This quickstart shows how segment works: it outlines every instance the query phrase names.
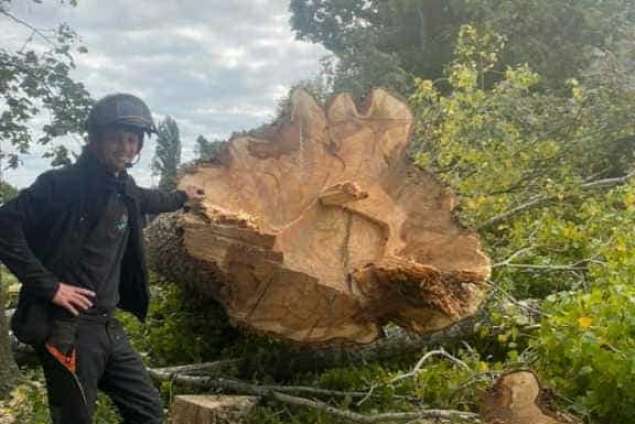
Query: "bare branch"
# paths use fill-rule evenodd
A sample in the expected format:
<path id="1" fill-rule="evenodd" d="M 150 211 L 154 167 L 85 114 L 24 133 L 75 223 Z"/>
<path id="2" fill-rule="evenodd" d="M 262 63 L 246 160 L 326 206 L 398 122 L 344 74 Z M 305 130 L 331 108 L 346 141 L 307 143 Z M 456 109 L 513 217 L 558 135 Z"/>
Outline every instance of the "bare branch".
<path id="1" fill-rule="evenodd" d="M 344 394 L 351 396 L 350 392 L 331 391 L 309 387 L 279 386 L 262 386 L 235 380 L 221 378 L 199 377 L 176 374 L 170 378 L 177 383 L 193 385 L 216 389 L 272 398 L 281 402 L 297 406 L 302 406 L 320 410 L 334 416 L 347 419 L 353 422 L 364 423 L 396 422 L 428 419 L 451 420 L 475 423 L 479 423 L 478 414 L 460 411 L 428 409 L 414 412 L 394 412 L 371 415 L 362 414 L 347 410 L 336 408 L 324 402 L 304 398 L 287 394 L 282 392 L 292 393 L 300 391 L 304 393 L 325 395 Z M 161 380 L 165 378 L 166 374 L 154 369 L 149 369 L 150 375 Z M 356 394 L 364 396 L 364 392 Z"/>
<path id="2" fill-rule="evenodd" d="M 235 365 L 239 365 L 242 361 L 242 359 L 231 359 L 229 360 L 223 360 L 196 364 L 192 364 L 154 369 L 157 376 L 161 376 L 160 378 L 164 380 L 168 380 L 178 374 L 189 374 L 203 372 L 210 372 L 221 370 Z"/>
<path id="3" fill-rule="evenodd" d="M 540 206 L 553 200 L 557 199 L 557 196 L 544 196 L 542 197 L 536 197 L 532 200 L 501 214 L 498 215 L 490 219 L 476 228 L 480 230 L 494 225 L 506 220 L 527 210 Z"/>
<path id="4" fill-rule="evenodd" d="M 581 263 L 585 263 L 587 261 L 581 261 L 574 264 L 566 265 L 551 265 L 529 264 L 516 263 L 514 264 L 509 264 L 503 265 L 510 268 L 517 268 L 523 270 L 534 270 L 557 271 L 572 271 L 585 270 L 588 268 L 585 266 L 580 266 Z"/>
<path id="5" fill-rule="evenodd" d="M 585 189 L 589 189 L 605 187 L 611 187 L 624 184 L 631 178 L 635 175 L 635 171 L 633 171 L 628 174 L 621 177 L 609 178 L 587 182 L 582 184 L 581 187 Z"/>
<path id="6" fill-rule="evenodd" d="M 400 422 L 403 421 L 424 420 L 428 419 L 435 420 L 456 421 L 475 423 L 481 423 L 478 414 L 453 410 L 439 410 L 433 409 L 423 410 L 416 412 L 396 412 L 384 413 L 373 415 L 365 415 L 333 407 L 325 403 L 274 392 L 271 395 L 274 399 L 294 405 L 308 407 L 326 412 L 337 417 L 344 418 L 354 422 L 363 423 L 378 423 L 394 421 Z"/>
<path id="7" fill-rule="evenodd" d="M 489 285 L 493 290 L 499 292 L 513 304 L 517 306 L 522 309 L 526 310 L 530 313 L 532 313 L 538 316 L 543 315 L 549 317 L 550 315 L 537 308 L 534 307 L 527 303 L 519 301 L 512 295 L 497 284 L 490 280 L 486 280 L 485 284 Z"/>
<path id="8" fill-rule="evenodd" d="M 294 394 L 299 394 L 315 396 L 344 397 L 348 397 L 352 399 L 366 397 L 368 393 L 362 392 L 355 392 L 332 390 L 303 386 L 263 385 L 254 386 L 249 383 L 234 379 L 221 378 L 217 378 L 206 376 L 197 376 L 187 375 L 183 372 L 172 372 L 177 368 L 198 370 L 196 365 L 156 369 L 148 369 L 151 376 L 158 381 L 172 381 L 183 384 L 209 389 L 233 390 L 240 391 L 238 388 L 246 388 L 253 386 L 263 390 Z M 412 402 L 420 402 L 420 399 L 412 396 L 394 396 L 396 398 Z M 219 368 L 212 365 L 222 362 L 230 362 L 228 361 L 220 361 L 216 363 L 208 363 L 208 368 Z"/>
<path id="9" fill-rule="evenodd" d="M 470 367 L 464 362 L 445 351 L 442 347 L 441 349 L 428 352 L 422 356 L 414 367 L 411 371 L 405 374 L 400 375 L 390 380 L 390 384 L 397 382 L 404 379 L 416 376 L 419 372 L 424 363 L 429 359 L 435 356 L 442 356 L 461 366 L 467 370 L 472 371 Z"/>
<path id="10" fill-rule="evenodd" d="M 17 17 L 10 12 L 5 9 L 0 8 L 0 14 L 7 16 L 10 19 L 19 24 L 24 26 L 30 30 L 35 34 L 36 34 L 45 41 L 53 47 L 57 47 L 56 45 L 42 30 L 35 27 L 29 23 Z M 33 37 L 31 35 L 29 38 Z"/>
<path id="11" fill-rule="evenodd" d="M 515 252 L 503 261 L 496 263 L 492 265 L 492 269 L 510 264 L 513 259 L 517 257 L 534 249 L 537 246 L 530 246 L 521 249 Z"/>
<path id="12" fill-rule="evenodd" d="M 36 34 L 35 31 L 31 31 L 30 35 L 27 38 L 20 49 L 19 48 L 18 53 L 23 53 L 27 46 L 31 43 L 33 39 Z"/>
<path id="13" fill-rule="evenodd" d="M 477 227 L 478 230 L 490 227 L 528 210 L 532 209 L 554 200 L 560 200 L 572 197 L 574 195 L 566 195 L 562 196 L 554 195 L 542 196 L 535 197 L 531 200 L 504 213 L 497 215 L 478 226 Z M 624 184 L 635 175 L 635 171 L 621 177 L 609 178 L 586 182 L 580 185 L 579 187 L 585 190 L 613 187 Z"/>

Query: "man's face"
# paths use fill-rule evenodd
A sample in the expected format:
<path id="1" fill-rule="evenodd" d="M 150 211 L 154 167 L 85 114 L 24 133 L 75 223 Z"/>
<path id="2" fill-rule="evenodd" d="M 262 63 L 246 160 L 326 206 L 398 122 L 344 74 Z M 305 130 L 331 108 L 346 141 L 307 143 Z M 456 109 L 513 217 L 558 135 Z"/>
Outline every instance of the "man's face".
<path id="1" fill-rule="evenodd" d="M 132 163 L 140 148 L 140 138 L 138 132 L 120 128 L 107 128 L 102 134 L 101 139 L 96 146 L 96 152 L 99 159 L 111 172 L 120 172 L 126 169 L 127 163 Z"/>

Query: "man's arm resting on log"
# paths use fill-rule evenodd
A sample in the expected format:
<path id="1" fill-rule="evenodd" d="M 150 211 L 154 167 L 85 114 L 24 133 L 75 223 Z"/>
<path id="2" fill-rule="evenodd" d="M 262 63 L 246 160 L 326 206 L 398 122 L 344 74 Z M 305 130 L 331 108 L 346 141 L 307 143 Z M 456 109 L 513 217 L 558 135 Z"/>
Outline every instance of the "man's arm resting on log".
<path id="1" fill-rule="evenodd" d="M 141 212 L 145 214 L 156 214 L 175 211 L 181 208 L 188 200 L 193 201 L 200 201 L 204 195 L 202 190 L 193 186 L 189 186 L 184 190 L 176 190 L 171 192 L 167 192 L 159 189 L 149 189 L 138 187 L 139 192 Z"/>

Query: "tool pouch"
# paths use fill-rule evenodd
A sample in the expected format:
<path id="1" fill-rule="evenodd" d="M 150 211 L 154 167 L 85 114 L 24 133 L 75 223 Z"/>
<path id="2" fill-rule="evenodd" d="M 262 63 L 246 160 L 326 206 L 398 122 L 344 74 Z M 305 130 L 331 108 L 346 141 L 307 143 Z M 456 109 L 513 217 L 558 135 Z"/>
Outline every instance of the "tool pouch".
<path id="1" fill-rule="evenodd" d="M 50 335 L 46 341 L 45 346 L 49 353 L 70 371 L 75 374 L 76 368 L 76 361 L 75 342 L 77 337 L 78 319 L 73 318 L 69 319 L 57 319 L 52 322 Z"/>
<path id="2" fill-rule="evenodd" d="M 41 346 L 49 337 L 51 330 L 51 308 L 49 303 L 36 300 L 23 300 L 21 299 L 16 310 L 11 319 L 11 329 L 15 337 L 23 343 L 35 346 Z"/>

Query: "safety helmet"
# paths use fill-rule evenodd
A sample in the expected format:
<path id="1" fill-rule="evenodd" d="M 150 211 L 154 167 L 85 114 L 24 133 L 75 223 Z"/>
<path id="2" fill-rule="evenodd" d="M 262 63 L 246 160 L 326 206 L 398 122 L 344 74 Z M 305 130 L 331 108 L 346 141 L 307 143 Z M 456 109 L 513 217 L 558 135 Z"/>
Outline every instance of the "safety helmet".
<path id="1" fill-rule="evenodd" d="M 100 130 L 110 126 L 119 126 L 130 127 L 149 134 L 156 133 L 156 128 L 152 118 L 151 113 L 147 105 L 139 98 L 133 95 L 124 93 L 116 93 L 104 97 L 95 103 L 90 112 L 86 121 L 86 128 L 89 134 L 93 134 Z"/>

